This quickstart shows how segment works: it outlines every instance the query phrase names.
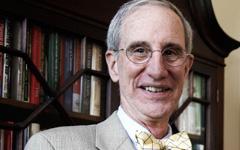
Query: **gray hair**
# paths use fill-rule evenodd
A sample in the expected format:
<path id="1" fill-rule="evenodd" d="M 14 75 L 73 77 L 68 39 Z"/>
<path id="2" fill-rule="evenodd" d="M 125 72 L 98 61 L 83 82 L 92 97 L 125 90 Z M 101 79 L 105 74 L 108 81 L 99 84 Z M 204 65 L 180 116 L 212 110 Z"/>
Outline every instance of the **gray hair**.
<path id="1" fill-rule="evenodd" d="M 108 50 L 118 50 L 119 48 L 120 38 L 120 34 L 122 25 L 125 18 L 136 11 L 139 7 L 147 5 L 162 6 L 170 9 L 174 11 L 180 18 L 182 22 L 184 27 L 185 39 L 185 45 L 188 53 L 191 53 L 192 47 L 192 29 L 190 25 L 186 19 L 185 19 L 180 11 L 176 6 L 169 2 L 165 0 L 132 0 L 122 5 L 116 14 L 111 21 L 111 23 L 110 23 L 107 35 L 107 41 L 106 39 Z"/>

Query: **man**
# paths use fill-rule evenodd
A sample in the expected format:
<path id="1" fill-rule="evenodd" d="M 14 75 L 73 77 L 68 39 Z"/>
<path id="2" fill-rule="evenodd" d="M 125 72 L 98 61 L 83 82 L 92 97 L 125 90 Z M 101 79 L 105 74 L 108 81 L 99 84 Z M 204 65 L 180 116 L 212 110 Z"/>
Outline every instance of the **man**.
<path id="1" fill-rule="evenodd" d="M 63 127 L 47 130 L 34 135 L 30 140 L 24 150 L 40 149 L 43 150 L 69 150 L 73 149 L 90 150 L 98 149 L 103 150 L 128 150 L 141 149 L 136 134 L 143 131 L 158 139 L 166 139 L 172 135 L 172 130 L 168 123 L 170 116 L 176 108 L 182 92 L 184 81 L 187 77 L 193 62 L 193 56 L 190 54 L 192 45 L 192 32 L 189 25 L 177 8 L 167 1 L 149 0 L 133 0 L 123 5 L 110 23 L 107 39 L 108 50 L 106 53 L 106 58 L 110 75 L 112 80 L 119 83 L 121 104 L 117 112 L 115 112 L 105 121 L 96 125 L 85 126 Z"/>

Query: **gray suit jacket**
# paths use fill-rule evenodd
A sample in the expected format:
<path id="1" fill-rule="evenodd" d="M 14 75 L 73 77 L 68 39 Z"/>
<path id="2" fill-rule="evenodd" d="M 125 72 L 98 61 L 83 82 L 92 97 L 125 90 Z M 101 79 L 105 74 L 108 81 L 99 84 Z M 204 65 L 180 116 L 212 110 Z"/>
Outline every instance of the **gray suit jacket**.
<path id="1" fill-rule="evenodd" d="M 31 137 L 24 150 L 98 150 L 96 149 L 103 150 L 134 150 L 134 147 L 131 141 L 117 116 L 115 111 L 109 118 L 99 124 L 86 126 L 80 126 L 60 127 L 43 131 L 36 134 Z"/>

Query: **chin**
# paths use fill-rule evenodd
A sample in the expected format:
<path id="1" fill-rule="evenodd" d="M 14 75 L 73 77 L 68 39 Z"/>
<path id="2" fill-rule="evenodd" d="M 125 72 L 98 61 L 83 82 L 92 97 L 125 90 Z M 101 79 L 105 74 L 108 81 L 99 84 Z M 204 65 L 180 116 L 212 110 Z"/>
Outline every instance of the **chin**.
<path id="1" fill-rule="evenodd" d="M 169 109 L 165 107 L 156 107 L 155 105 L 155 108 L 151 107 L 145 107 L 143 111 L 145 112 L 145 115 L 151 118 L 156 119 L 168 119 L 172 112 L 172 109 L 169 108 Z"/>

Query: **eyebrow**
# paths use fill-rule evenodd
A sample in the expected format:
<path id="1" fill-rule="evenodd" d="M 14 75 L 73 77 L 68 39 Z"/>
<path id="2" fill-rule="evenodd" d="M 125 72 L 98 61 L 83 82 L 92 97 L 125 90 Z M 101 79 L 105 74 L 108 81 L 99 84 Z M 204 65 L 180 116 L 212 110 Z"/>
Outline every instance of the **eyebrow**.
<path id="1" fill-rule="evenodd" d="M 136 42 L 132 42 L 127 48 L 128 49 L 132 49 L 138 47 L 143 46 L 151 48 L 150 44 L 148 42 L 144 41 L 134 41 Z M 169 47 L 176 48 L 180 50 L 185 51 L 185 50 L 180 44 L 171 42 L 166 42 L 165 44 L 164 42 L 162 49 L 169 48 Z"/>
<path id="2" fill-rule="evenodd" d="M 144 41 L 134 41 L 136 42 L 132 42 L 127 48 L 127 49 L 131 49 L 142 46 L 147 47 L 151 48 L 149 47 L 151 47 L 149 43 Z"/>
<path id="3" fill-rule="evenodd" d="M 165 44 L 164 45 L 162 49 L 168 48 L 172 47 L 170 48 L 175 48 L 182 51 L 186 51 L 185 50 L 180 44 L 171 42 L 169 42 Z"/>

